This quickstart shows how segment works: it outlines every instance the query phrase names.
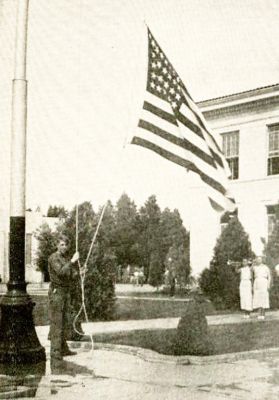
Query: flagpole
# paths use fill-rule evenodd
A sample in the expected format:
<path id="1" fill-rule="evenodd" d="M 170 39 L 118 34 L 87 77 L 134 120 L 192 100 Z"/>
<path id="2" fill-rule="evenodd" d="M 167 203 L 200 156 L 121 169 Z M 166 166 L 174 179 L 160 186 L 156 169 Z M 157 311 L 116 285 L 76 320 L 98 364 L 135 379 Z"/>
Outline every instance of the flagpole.
<path id="1" fill-rule="evenodd" d="M 25 202 L 26 182 L 26 136 L 27 102 L 26 57 L 29 0 L 17 0 L 17 18 L 15 52 L 15 67 L 12 88 L 11 154 L 10 169 L 10 218 L 9 263 L 9 280 L 6 293 L 3 297 L 0 305 L 1 315 L 0 338 L 0 364 L 33 364 L 45 360 L 45 350 L 40 344 L 34 326 L 32 313 L 34 304 L 31 298 L 26 292 L 25 271 L 25 212 L 26 206 Z"/>

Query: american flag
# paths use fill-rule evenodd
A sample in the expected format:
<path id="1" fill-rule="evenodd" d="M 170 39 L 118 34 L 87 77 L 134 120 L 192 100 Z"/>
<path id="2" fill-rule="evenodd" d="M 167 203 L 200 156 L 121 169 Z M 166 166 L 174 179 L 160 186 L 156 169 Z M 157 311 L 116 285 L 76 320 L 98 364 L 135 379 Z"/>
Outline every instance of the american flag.
<path id="1" fill-rule="evenodd" d="M 233 200 L 227 197 L 228 178 L 230 174 L 229 166 L 212 133 L 206 125 L 204 118 L 175 70 L 148 28 L 148 36 L 149 58 L 147 84 L 142 116 L 138 124 L 137 135 L 133 137 L 131 144 L 142 146 L 179 165 L 190 171 L 197 173 L 207 189 L 208 197 L 213 208 L 219 211 L 228 210 L 232 211 L 235 207 Z"/>

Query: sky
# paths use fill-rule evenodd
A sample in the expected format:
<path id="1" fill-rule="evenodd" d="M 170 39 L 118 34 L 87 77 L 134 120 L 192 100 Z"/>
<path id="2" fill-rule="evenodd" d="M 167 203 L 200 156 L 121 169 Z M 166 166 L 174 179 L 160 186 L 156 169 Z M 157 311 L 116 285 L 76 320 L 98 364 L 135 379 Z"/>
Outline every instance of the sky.
<path id="1" fill-rule="evenodd" d="M 193 178 L 182 169 L 146 150 L 128 143 L 135 133 L 144 98 L 147 69 L 147 25 L 181 77 L 195 101 L 208 99 L 274 84 L 279 82 L 279 0 L 43 0 L 30 0 L 29 15 L 27 61 L 28 99 L 27 137 L 26 207 L 34 209 L 38 206 L 45 211 L 50 204 L 63 205 L 70 209 L 78 202 L 90 200 L 95 209 L 109 198 L 115 203 L 122 193 L 126 192 L 138 205 L 142 205 L 151 194 L 155 194 L 161 207 L 178 208 L 186 222 L 192 210 L 193 201 L 190 188 Z M 16 15 L 16 0 L 0 0 L 0 128 L 1 145 L 0 156 L 1 175 L 0 180 L 2 188 L 0 208 L 6 208 L 9 200 L 9 168 L 11 105 L 11 93 L 14 65 L 14 50 Z"/>

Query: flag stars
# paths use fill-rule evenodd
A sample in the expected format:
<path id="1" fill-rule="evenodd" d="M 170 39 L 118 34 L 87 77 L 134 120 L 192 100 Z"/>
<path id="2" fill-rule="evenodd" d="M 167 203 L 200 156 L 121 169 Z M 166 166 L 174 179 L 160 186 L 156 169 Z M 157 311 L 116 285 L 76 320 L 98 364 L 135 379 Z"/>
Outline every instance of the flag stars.
<path id="1" fill-rule="evenodd" d="M 175 90 L 172 86 L 171 89 L 168 91 L 172 94 L 176 93 L 175 92 Z"/>
<path id="2" fill-rule="evenodd" d="M 157 85 L 156 88 L 159 93 L 161 93 L 162 89 L 160 85 Z"/>
<path id="3" fill-rule="evenodd" d="M 160 82 L 163 82 L 164 80 L 162 76 L 160 75 L 158 78 L 159 83 Z"/>
<path id="4" fill-rule="evenodd" d="M 162 65 L 161 61 L 157 61 L 157 67 L 160 68 L 162 67 Z"/>
<path id="5" fill-rule="evenodd" d="M 152 68 L 156 68 L 157 64 L 156 62 L 152 62 L 152 64 L 151 62 Z"/>
<path id="6" fill-rule="evenodd" d="M 178 101 L 179 100 L 181 99 L 181 95 L 178 93 L 176 93 L 175 97 Z"/>
<path id="7" fill-rule="evenodd" d="M 167 90 L 169 88 L 169 84 L 166 80 L 164 83 L 164 86 Z"/>
<path id="8" fill-rule="evenodd" d="M 165 66 L 162 70 L 163 74 L 167 74 L 168 71 L 166 67 Z"/>
<path id="9" fill-rule="evenodd" d="M 172 107 L 175 108 L 177 107 L 177 103 L 174 101 L 172 101 L 171 104 Z"/>
<path id="10" fill-rule="evenodd" d="M 155 89 L 155 85 L 156 86 L 154 82 L 152 81 L 150 85 L 153 89 Z"/>

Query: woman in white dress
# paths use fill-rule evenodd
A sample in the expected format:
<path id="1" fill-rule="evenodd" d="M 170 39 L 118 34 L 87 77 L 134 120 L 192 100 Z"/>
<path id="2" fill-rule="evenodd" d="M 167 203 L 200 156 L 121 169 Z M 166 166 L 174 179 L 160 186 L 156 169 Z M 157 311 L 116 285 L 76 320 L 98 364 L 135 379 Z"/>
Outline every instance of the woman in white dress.
<path id="1" fill-rule="evenodd" d="M 248 259 L 243 259 L 242 264 L 239 271 L 237 272 L 240 272 L 240 283 L 239 287 L 240 299 L 240 307 L 245 313 L 244 318 L 250 318 L 250 314 L 252 310 L 252 274 L 251 263 L 249 263 Z"/>
<path id="2" fill-rule="evenodd" d="M 253 268 L 254 275 L 253 296 L 253 309 L 259 309 L 259 314 L 258 319 L 264 320 L 265 316 L 265 310 L 270 308 L 269 297 L 269 291 L 271 284 L 271 276 L 270 269 L 264 263 L 263 265 L 262 257 L 258 256 L 255 261 L 255 264 Z"/>

